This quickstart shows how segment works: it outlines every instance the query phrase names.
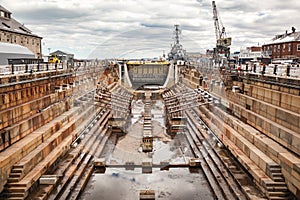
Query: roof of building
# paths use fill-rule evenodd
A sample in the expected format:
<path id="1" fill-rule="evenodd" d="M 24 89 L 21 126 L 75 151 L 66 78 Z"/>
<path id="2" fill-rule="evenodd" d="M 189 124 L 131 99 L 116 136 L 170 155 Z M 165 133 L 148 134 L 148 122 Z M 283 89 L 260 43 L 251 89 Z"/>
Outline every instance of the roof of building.
<path id="1" fill-rule="evenodd" d="M 0 4 L 0 10 L 11 14 L 11 12 L 2 6 Z"/>
<path id="2" fill-rule="evenodd" d="M 3 53 L 10 53 L 23 54 L 27 54 L 34 55 L 33 52 L 32 52 L 27 48 L 23 46 L 17 44 L 13 44 L 9 43 L 0 42 L 0 54 Z"/>
<path id="3" fill-rule="evenodd" d="M 16 33 L 28 35 L 41 38 L 41 37 L 34 34 L 32 34 L 31 30 L 30 30 L 22 24 L 20 23 L 16 20 L 10 17 L 0 17 L 0 30 L 8 31 Z M 0 4 L 0 10 L 8 13 L 11 14 L 11 12 L 6 9 L 2 6 Z"/>
<path id="4" fill-rule="evenodd" d="M 35 58 L 34 53 L 32 52 L 27 48 L 23 46 L 17 44 L 13 44 L 9 43 L 0 42 L 0 65 L 7 65 L 8 63 L 8 59 L 12 59 Z"/>
<path id="5" fill-rule="evenodd" d="M 297 32 L 287 33 L 286 34 L 278 35 L 270 41 L 265 44 L 265 45 L 276 44 L 292 42 L 300 41 L 300 31 Z"/>
<path id="6" fill-rule="evenodd" d="M 68 52 L 59 50 L 57 50 L 49 54 L 51 55 L 55 54 L 56 55 L 66 55 L 73 56 L 75 55 Z"/>

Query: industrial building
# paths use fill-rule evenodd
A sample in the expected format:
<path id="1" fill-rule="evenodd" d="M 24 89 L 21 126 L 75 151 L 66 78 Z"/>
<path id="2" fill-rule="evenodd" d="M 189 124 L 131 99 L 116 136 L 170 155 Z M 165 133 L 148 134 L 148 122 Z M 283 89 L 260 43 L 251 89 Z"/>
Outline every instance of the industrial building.
<path id="1" fill-rule="evenodd" d="M 15 47 L 17 45 L 25 47 L 31 51 L 35 57 L 36 58 L 42 58 L 42 54 L 41 43 L 42 37 L 32 33 L 33 32 L 29 29 L 12 17 L 12 13 L 8 10 L 2 6 L 0 4 L 0 44 L 3 43 L 14 44 Z M 21 49 L 23 48 L 18 48 Z"/>

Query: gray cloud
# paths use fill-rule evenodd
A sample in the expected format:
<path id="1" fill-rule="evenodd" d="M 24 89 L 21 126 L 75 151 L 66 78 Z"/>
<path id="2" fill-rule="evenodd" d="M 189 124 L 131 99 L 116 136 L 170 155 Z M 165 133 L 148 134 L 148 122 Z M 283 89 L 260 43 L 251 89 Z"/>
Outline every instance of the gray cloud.
<path id="1" fill-rule="evenodd" d="M 83 17 L 85 13 L 79 12 L 75 10 L 69 10 L 60 8 L 52 7 L 48 7 L 50 8 L 46 8 L 36 9 L 32 8 L 32 10 L 22 10 L 16 14 L 16 16 L 32 23 L 34 23 L 36 21 L 50 22 L 53 21 L 63 21 L 67 22 L 67 20 L 70 20 Z"/>
<path id="2" fill-rule="evenodd" d="M 182 41 L 184 48 L 188 51 L 199 51 L 203 52 L 208 48 L 212 49 L 215 44 L 215 36 L 211 0 L 179 0 L 175 2 L 170 0 L 122 0 L 118 1 L 90 0 L 85 1 L 75 0 L 56 1 L 52 0 L 29 0 L 25 2 L 20 0 L 3 0 L 1 5 L 5 7 L 12 12 L 14 18 L 23 23 L 35 33 L 43 37 L 43 52 L 47 55 L 49 47 L 53 50 L 59 49 L 75 53 L 77 58 L 96 57 L 114 57 L 119 55 L 126 56 L 143 55 L 156 53 L 162 56 L 162 51 L 169 51 L 173 35 L 173 25 L 177 23 L 182 26 Z M 282 33 L 294 26 L 299 29 L 298 13 L 300 9 L 300 3 L 296 0 L 275 0 L 271 2 L 258 0 L 216 0 L 217 7 L 222 21 L 226 29 L 227 35 L 233 38 L 233 43 L 231 49 L 235 51 L 242 47 L 256 45 L 270 39 L 276 34 Z"/>

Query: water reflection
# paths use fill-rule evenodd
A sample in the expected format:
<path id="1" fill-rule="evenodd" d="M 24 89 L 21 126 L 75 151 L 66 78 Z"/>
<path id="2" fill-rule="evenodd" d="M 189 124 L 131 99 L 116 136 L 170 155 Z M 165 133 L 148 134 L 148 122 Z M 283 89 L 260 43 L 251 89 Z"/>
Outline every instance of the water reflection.
<path id="1" fill-rule="evenodd" d="M 141 165 L 145 159 L 151 159 L 153 164 L 158 164 L 165 163 L 165 170 L 162 171 L 158 168 L 153 168 L 151 173 L 142 173 L 142 168 L 132 168 L 132 170 L 127 170 L 123 168 L 108 168 L 100 173 L 94 173 L 80 199 L 93 200 L 97 199 L 106 200 L 132 200 L 139 199 L 140 190 L 146 190 L 144 189 L 154 190 L 156 199 L 167 200 L 202 200 L 209 200 L 214 198 L 201 169 L 177 168 L 169 168 L 169 164 L 188 164 L 190 158 L 194 157 L 184 133 L 179 133 L 172 139 L 166 134 L 165 119 L 165 115 L 162 101 L 157 101 L 152 106 L 151 115 L 152 113 L 152 133 L 154 138 L 153 147 L 153 151 L 149 153 L 145 153 L 139 150 L 141 145 L 143 124 L 142 112 L 144 111 L 144 103 L 140 100 L 132 101 L 132 111 L 133 115 L 131 125 L 126 131 L 126 135 L 118 140 L 115 145 L 105 147 L 112 150 L 107 150 L 111 154 L 102 154 L 106 159 L 106 164 L 114 164 L 123 165 L 127 162 L 132 162 L 137 165 Z"/>
<path id="2" fill-rule="evenodd" d="M 141 168 L 137 168 L 131 172 L 121 168 L 107 168 L 105 174 L 94 174 L 87 186 L 85 191 L 80 199 L 93 200 L 97 199 L 110 200 L 130 200 L 139 199 L 139 191 L 141 190 L 148 189 L 155 190 L 156 199 L 167 200 L 165 199 L 180 200 L 206 200 L 213 199 L 213 196 L 209 188 L 206 180 L 201 171 L 194 171 L 194 173 L 190 173 L 188 168 L 172 168 L 167 171 L 161 171 L 155 167 L 152 174 L 142 174 Z"/>

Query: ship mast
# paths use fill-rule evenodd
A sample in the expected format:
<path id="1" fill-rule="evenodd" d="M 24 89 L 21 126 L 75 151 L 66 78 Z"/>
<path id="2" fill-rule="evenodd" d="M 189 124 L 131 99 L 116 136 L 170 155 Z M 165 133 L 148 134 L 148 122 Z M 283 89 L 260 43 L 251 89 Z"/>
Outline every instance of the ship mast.
<path id="1" fill-rule="evenodd" d="M 180 45 L 180 37 L 181 31 L 178 24 L 173 25 L 175 26 L 174 34 L 175 36 L 175 45 Z"/>

